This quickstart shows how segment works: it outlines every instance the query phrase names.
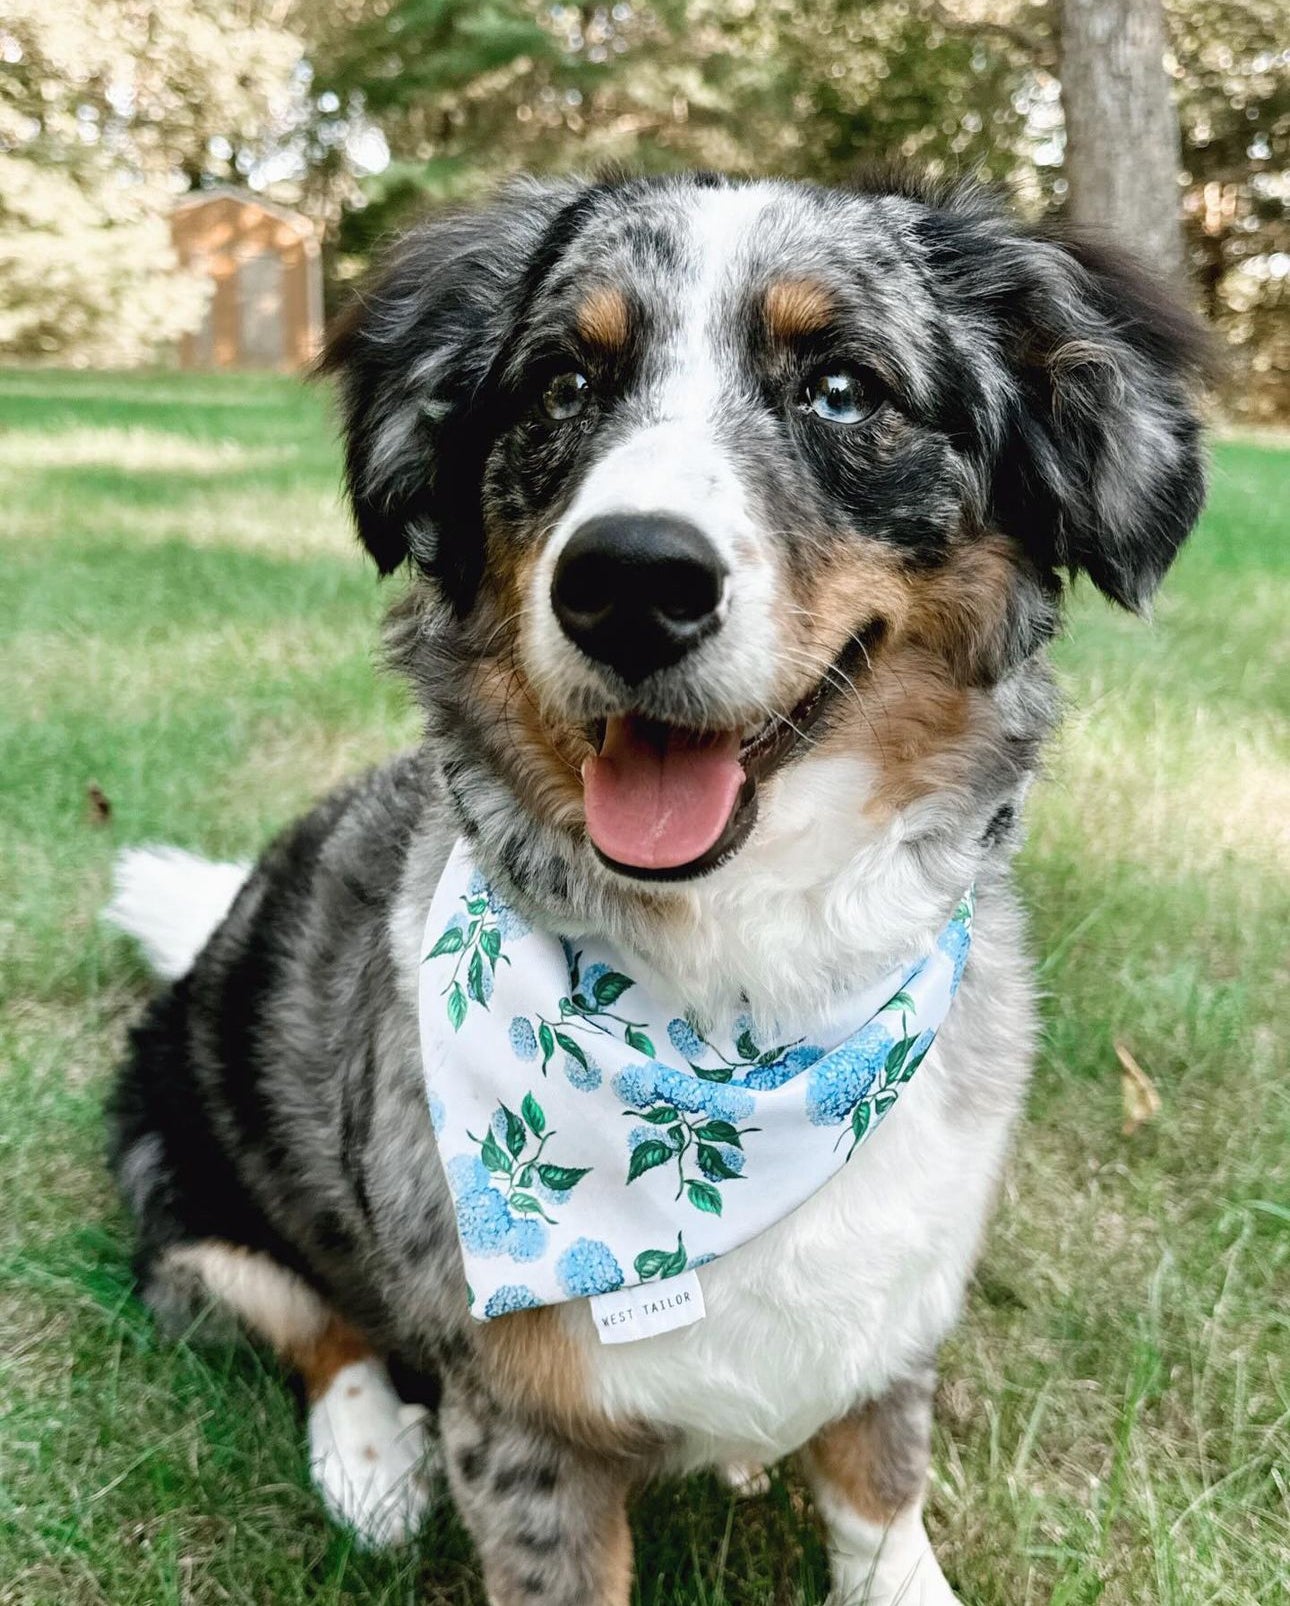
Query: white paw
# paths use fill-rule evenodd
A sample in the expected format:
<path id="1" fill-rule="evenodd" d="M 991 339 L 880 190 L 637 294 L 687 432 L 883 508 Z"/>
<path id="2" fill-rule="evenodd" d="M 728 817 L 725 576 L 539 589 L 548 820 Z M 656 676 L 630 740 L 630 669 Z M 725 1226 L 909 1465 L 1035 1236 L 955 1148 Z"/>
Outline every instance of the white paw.
<path id="1" fill-rule="evenodd" d="M 962 1602 L 950 1587 L 938 1565 L 933 1560 L 918 1567 L 915 1572 L 901 1579 L 875 1578 L 869 1583 L 842 1591 L 834 1590 L 827 1596 L 825 1606 L 962 1606 Z"/>
<path id="2" fill-rule="evenodd" d="M 946 1579 L 930 1546 L 924 1541 L 921 1547 L 893 1545 L 872 1558 L 867 1566 L 858 1565 L 856 1558 L 833 1556 L 834 1587 L 825 1606 L 963 1606 Z"/>
<path id="3" fill-rule="evenodd" d="M 416 1532 L 431 1499 L 431 1444 L 422 1407 L 404 1406 L 391 1386 L 383 1367 L 371 1359 L 344 1367 L 309 1411 L 308 1434 L 312 1476 L 332 1517 L 353 1529 L 364 1546 L 389 1546 L 404 1543 Z"/>

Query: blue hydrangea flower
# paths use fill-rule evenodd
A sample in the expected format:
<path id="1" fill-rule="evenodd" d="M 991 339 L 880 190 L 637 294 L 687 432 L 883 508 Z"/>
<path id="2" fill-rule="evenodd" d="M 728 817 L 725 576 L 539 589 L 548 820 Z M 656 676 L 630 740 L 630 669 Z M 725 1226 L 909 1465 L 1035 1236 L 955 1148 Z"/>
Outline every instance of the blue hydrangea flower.
<path id="1" fill-rule="evenodd" d="M 474 1253 L 482 1255 L 500 1254 L 508 1248 L 514 1219 L 504 1197 L 496 1188 L 487 1187 L 479 1191 L 460 1195 L 457 1202 L 458 1227 L 464 1246 Z"/>
<path id="2" fill-rule="evenodd" d="M 476 867 L 472 872 L 467 889 L 467 896 L 473 900 L 482 896 L 489 897 L 490 889 L 481 871 Z"/>
<path id="3" fill-rule="evenodd" d="M 537 1038 L 530 1020 L 522 1016 L 517 1016 L 512 1019 L 509 1029 L 509 1039 L 514 1052 L 521 1060 L 532 1060 L 536 1058 L 538 1050 Z"/>
<path id="4" fill-rule="evenodd" d="M 623 1285 L 622 1270 L 609 1247 L 601 1241 L 583 1237 L 576 1240 L 561 1254 L 556 1264 L 556 1275 L 561 1287 L 569 1297 L 587 1297 L 616 1290 Z"/>
<path id="5" fill-rule="evenodd" d="M 953 969 L 952 988 L 956 991 L 960 983 L 970 947 L 970 938 L 966 927 L 961 921 L 951 923 L 939 937 L 937 943 L 939 950 L 953 961 Z"/>
<path id="6" fill-rule="evenodd" d="M 506 1247 L 512 1259 L 518 1262 L 526 1262 L 538 1259 L 545 1251 L 548 1239 L 547 1228 L 543 1222 L 530 1215 L 514 1220 Z"/>
<path id="7" fill-rule="evenodd" d="M 563 1063 L 564 1074 L 572 1086 L 579 1091 L 592 1091 L 600 1085 L 603 1074 L 600 1067 L 591 1056 L 587 1055 L 587 1065 L 583 1065 L 571 1056 L 566 1054 Z"/>
<path id="8" fill-rule="evenodd" d="M 699 1060 L 704 1053 L 705 1045 L 691 1022 L 683 1018 L 675 1018 L 668 1022 L 667 1033 L 674 1048 L 686 1059 L 691 1062 Z"/>
<path id="9" fill-rule="evenodd" d="M 654 1098 L 689 1113 L 696 1114 L 709 1109 L 709 1091 L 719 1085 L 706 1082 L 688 1073 L 682 1072 L 672 1067 L 660 1065 L 656 1069 Z"/>
<path id="10" fill-rule="evenodd" d="M 924 1031 L 917 1039 L 909 1057 L 912 1061 L 919 1061 L 926 1055 L 935 1039 L 936 1032 L 932 1031 Z"/>
<path id="11" fill-rule="evenodd" d="M 491 1177 L 479 1157 L 472 1155 L 458 1155 L 446 1162 L 445 1170 L 451 1190 L 456 1198 L 481 1191 L 489 1186 Z"/>
<path id="12" fill-rule="evenodd" d="M 714 1146 L 729 1169 L 737 1174 L 742 1175 L 745 1165 L 746 1157 L 742 1150 L 727 1144 L 716 1144 Z"/>
<path id="13" fill-rule="evenodd" d="M 503 941 L 517 940 L 527 935 L 530 929 L 528 923 L 510 906 L 494 902 L 492 909 L 494 917 Z"/>
<path id="14" fill-rule="evenodd" d="M 612 1084 L 615 1094 L 625 1103 L 635 1108 L 643 1108 L 656 1099 L 656 1066 L 651 1062 L 626 1067 L 614 1079 Z"/>
<path id="15" fill-rule="evenodd" d="M 638 1125 L 631 1128 L 627 1137 L 627 1145 L 629 1153 L 642 1143 L 649 1141 L 660 1141 L 675 1146 L 669 1136 L 666 1128 L 644 1125 Z"/>
<path id="16" fill-rule="evenodd" d="M 454 929 L 460 931 L 464 934 L 468 923 L 467 917 L 464 912 L 458 911 L 449 920 L 445 929 Z"/>
<path id="17" fill-rule="evenodd" d="M 812 1065 L 821 1057 L 823 1051 L 819 1046 L 803 1044 L 792 1048 L 779 1060 L 767 1066 L 753 1067 L 742 1078 L 743 1085 L 758 1091 L 770 1090 L 780 1086 Z"/>
<path id="18" fill-rule="evenodd" d="M 428 1092 L 427 1097 L 428 1110 L 433 1129 L 437 1134 L 442 1132 L 446 1119 L 446 1112 L 441 1099 L 433 1092 Z"/>
<path id="19" fill-rule="evenodd" d="M 607 963 L 597 962 L 586 967 L 582 972 L 578 990 L 590 999 L 594 999 L 594 987 L 596 982 L 613 968 Z"/>
<path id="20" fill-rule="evenodd" d="M 484 1313 L 486 1318 L 490 1319 L 516 1311 L 539 1307 L 541 1302 L 534 1292 L 523 1285 L 512 1284 L 500 1286 L 486 1302 Z"/>
<path id="21" fill-rule="evenodd" d="M 746 1119 L 753 1114 L 755 1107 L 754 1100 L 749 1092 L 735 1085 L 706 1082 L 700 1082 L 703 1093 L 702 1109 L 712 1118 L 735 1123 Z"/>
<path id="22" fill-rule="evenodd" d="M 871 1021 L 858 1034 L 818 1061 L 810 1072 L 807 1093 L 807 1107 L 810 1120 L 815 1125 L 835 1125 L 847 1120 L 855 1106 L 868 1091 L 885 1065 L 887 1056 L 894 1043 L 893 1036 L 877 1021 Z"/>

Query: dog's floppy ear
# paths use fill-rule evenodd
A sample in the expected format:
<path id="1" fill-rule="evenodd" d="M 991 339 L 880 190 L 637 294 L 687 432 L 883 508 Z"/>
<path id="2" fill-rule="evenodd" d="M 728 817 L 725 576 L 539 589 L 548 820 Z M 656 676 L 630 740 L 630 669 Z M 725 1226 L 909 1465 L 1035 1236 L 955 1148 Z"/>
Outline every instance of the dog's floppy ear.
<path id="1" fill-rule="evenodd" d="M 984 402 L 995 463 L 989 496 L 994 523 L 1016 538 L 1046 570 L 1085 571 L 1108 597 L 1137 612 L 1147 605 L 1201 510 L 1205 487 L 1197 393 L 1211 366 L 1210 344 L 1201 324 L 1130 258 L 1094 239 L 1052 227 L 1024 233 L 977 197 L 957 213 L 935 212 L 926 227 L 938 267 L 952 276 L 959 306 L 967 308 L 979 337 L 993 331 L 1006 380 L 1003 390 Z"/>
<path id="2" fill-rule="evenodd" d="M 331 330 L 317 370 L 339 379 L 347 486 L 358 534 L 384 575 L 409 558 L 440 583 L 459 614 L 470 608 L 482 566 L 480 483 L 486 449 L 477 415 L 480 395 L 541 267 L 573 226 L 561 226 L 580 206 L 588 187 L 571 182 L 518 181 L 478 208 L 440 213 L 404 235 Z"/>

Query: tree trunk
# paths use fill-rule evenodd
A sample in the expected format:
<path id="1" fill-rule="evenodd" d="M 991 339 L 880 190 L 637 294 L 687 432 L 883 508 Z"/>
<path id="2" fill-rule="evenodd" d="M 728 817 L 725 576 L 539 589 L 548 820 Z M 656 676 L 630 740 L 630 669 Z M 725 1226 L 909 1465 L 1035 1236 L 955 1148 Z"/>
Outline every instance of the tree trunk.
<path id="1" fill-rule="evenodd" d="M 1163 62 L 1166 45 L 1162 0 L 1060 0 L 1060 76 L 1066 131 L 1065 175 L 1069 186 L 1069 214 L 1076 223 L 1102 228 L 1135 252 L 1150 267 L 1183 285 L 1185 273 L 1179 210 L 1180 141 L 1178 120 Z"/>

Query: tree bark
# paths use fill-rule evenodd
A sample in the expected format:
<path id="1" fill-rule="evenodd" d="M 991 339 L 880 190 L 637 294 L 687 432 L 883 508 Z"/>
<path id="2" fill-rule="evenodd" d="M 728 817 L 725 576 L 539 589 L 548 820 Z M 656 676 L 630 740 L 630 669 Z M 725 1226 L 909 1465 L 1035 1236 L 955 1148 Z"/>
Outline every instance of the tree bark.
<path id="1" fill-rule="evenodd" d="M 1134 251 L 1149 266 L 1182 286 L 1185 273 L 1180 217 L 1180 140 L 1178 119 L 1164 65 L 1166 34 L 1161 0 L 1060 0 L 1060 76 L 1066 135 L 1064 172 L 1069 186 L 1069 216 L 1079 224 L 1101 228 Z"/>

